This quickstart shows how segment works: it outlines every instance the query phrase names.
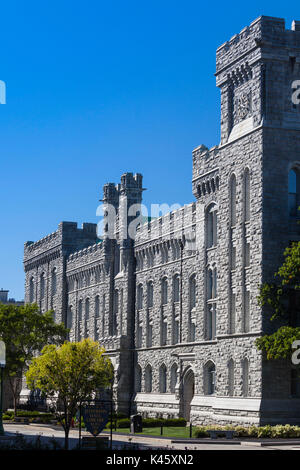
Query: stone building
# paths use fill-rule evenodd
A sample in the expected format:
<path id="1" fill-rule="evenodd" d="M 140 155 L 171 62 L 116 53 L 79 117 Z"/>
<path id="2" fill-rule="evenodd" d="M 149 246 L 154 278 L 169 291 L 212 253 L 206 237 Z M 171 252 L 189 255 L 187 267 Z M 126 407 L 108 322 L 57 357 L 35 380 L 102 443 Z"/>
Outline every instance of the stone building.
<path id="1" fill-rule="evenodd" d="M 37 242 L 25 243 L 26 302 L 37 302 L 42 310 L 54 309 L 56 321 L 63 321 L 70 329 L 70 340 L 91 337 L 105 346 L 115 366 L 114 393 L 119 410 L 129 412 L 137 411 L 145 416 L 185 417 L 195 423 L 223 423 L 252 424 L 300 422 L 300 395 L 296 375 L 288 362 L 267 362 L 255 346 L 256 338 L 271 330 L 272 326 L 263 315 L 257 301 L 260 284 L 271 279 L 283 259 L 284 248 L 292 241 L 300 241 L 297 213 L 300 194 L 300 106 L 295 98 L 295 81 L 300 79 L 300 22 L 294 21 L 291 30 L 286 30 L 284 19 L 260 17 L 217 49 L 216 79 L 221 95 L 221 142 L 210 150 L 202 145 L 193 151 L 193 173 L 192 186 L 194 203 L 138 226 L 135 237 L 130 237 L 127 228 L 139 219 L 138 209 L 142 199 L 142 175 L 129 173 L 122 175 L 120 184 L 105 184 L 103 199 L 106 217 L 113 206 L 115 213 L 114 223 L 105 226 L 101 241 L 97 235 L 96 225 L 62 222 L 56 231 Z M 136 210 L 126 215 L 132 204 Z"/>

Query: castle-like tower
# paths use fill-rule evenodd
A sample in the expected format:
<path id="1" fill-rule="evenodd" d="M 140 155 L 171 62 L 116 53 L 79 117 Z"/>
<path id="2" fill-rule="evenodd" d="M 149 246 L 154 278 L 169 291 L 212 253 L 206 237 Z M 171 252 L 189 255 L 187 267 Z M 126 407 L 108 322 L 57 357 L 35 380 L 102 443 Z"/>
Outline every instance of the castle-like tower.
<path id="1" fill-rule="evenodd" d="M 297 206 L 300 200 L 300 106 L 295 99 L 295 82 L 300 79 L 300 22 L 293 21 L 292 30 L 286 30 L 284 20 L 270 17 L 260 17 L 217 49 L 216 81 L 221 93 L 221 140 L 219 145 L 209 150 L 203 144 L 193 151 L 193 192 L 196 202 L 141 225 L 133 239 L 127 231 L 136 216 L 142 199 L 142 175 L 122 174 L 120 185 L 105 184 L 103 198 L 105 218 L 103 237 L 98 240 L 95 225 L 86 223 L 80 230 L 75 223 L 62 222 L 56 232 L 35 243 L 25 243 L 26 301 L 38 303 L 42 311 L 53 308 L 57 321 L 64 321 L 70 329 L 70 340 L 77 340 L 89 336 L 105 346 L 116 368 L 114 392 L 118 409 L 128 413 L 136 411 L 146 416 L 183 416 L 195 423 L 237 423 L 252 424 L 300 422 L 300 388 L 291 365 L 285 361 L 267 362 L 255 346 L 256 338 L 270 331 L 273 326 L 257 303 L 260 284 L 270 280 L 282 261 L 284 248 L 292 241 L 300 241 Z M 134 204 L 135 209 L 128 218 L 128 211 Z M 108 216 L 113 207 L 113 224 Z"/>

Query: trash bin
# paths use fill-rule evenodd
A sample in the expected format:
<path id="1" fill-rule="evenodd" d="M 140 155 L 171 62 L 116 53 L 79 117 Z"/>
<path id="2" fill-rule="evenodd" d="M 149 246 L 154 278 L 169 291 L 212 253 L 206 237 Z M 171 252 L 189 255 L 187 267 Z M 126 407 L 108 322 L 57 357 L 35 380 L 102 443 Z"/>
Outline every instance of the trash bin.
<path id="1" fill-rule="evenodd" d="M 142 432 L 142 416 L 140 415 L 131 415 L 130 418 L 130 432 L 133 433 Z"/>

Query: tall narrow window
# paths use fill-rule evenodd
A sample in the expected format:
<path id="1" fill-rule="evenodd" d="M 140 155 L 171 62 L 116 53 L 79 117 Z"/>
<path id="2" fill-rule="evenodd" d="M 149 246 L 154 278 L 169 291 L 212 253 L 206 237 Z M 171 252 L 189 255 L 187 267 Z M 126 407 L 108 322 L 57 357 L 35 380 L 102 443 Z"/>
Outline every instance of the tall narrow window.
<path id="1" fill-rule="evenodd" d="M 189 283 L 189 291 L 190 305 L 190 309 L 191 309 L 195 308 L 196 304 L 196 279 L 195 274 L 191 276 Z"/>
<path id="2" fill-rule="evenodd" d="M 217 209 L 215 204 L 214 204 L 207 209 L 206 222 L 207 229 L 206 230 L 207 234 L 206 235 L 206 242 L 207 248 L 211 248 L 217 245 Z"/>
<path id="3" fill-rule="evenodd" d="M 180 294 L 179 295 L 180 285 L 180 281 L 179 276 L 180 275 L 176 274 L 173 279 L 173 301 L 175 302 L 179 302 L 179 298 Z"/>
<path id="4" fill-rule="evenodd" d="M 148 311 L 147 314 L 147 318 L 146 335 L 146 347 L 152 347 L 153 340 L 152 323 L 152 322 Z"/>
<path id="5" fill-rule="evenodd" d="M 244 295 L 244 332 L 248 332 L 250 329 L 250 291 L 246 288 Z"/>
<path id="6" fill-rule="evenodd" d="M 230 361 L 228 363 L 228 392 L 229 396 L 233 396 L 234 394 L 234 362 L 231 358 Z"/>
<path id="7" fill-rule="evenodd" d="M 207 299 L 212 299 L 213 297 L 213 273 L 211 269 L 208 269 L 207 276 Z"/>
<path id="8" fill-rule="evenodd" d="M 249 362 L 247 358 L 245 358 L 242 362 L 242 393 L 244 397 L 250 396 L 249 395 Z"/>
<path id="9" fill-rule="evenodd" d="M 216 304 L 212 303 L 208 305 L 207 314 L 207 339 L 211 340 L 215 339 L 216 335 Z"/>
<path id="10" fill-rule="evenodd" d="M 44 299 L 45 295 L 45 275 L 46 274 L 42 273 L 40 279 L 40 295 L 41 299 Z"/>
<path id="11" fill-rule="evenodd" d="M 231 334 L 235 332 L 235 326 L 236 320 L 235 322 L 236 316 L 236 295 L 235 293 L 231 291 L 230 308 L 230 316 L 229 329 L 229 333 Z"/>
<path id="12" fill-rule="evenodd" d="M 29 299 L 30 303 L 33 303 L 34 301 L 34 279 L 35 278 L 31 277 L 29 285 Z"/>
<path id="13" fill-rule="evenodd" d="M 204 370 L 204 378 L 205 380 L 204 385 L 204 389 L 205 395 L 213 395 L 215 392 L 215 381 L 216 371 L 214 363 L 210 361 L 205 365 Z"/>
<path id="14" fill-rule="evenodd" d="M 207 330 L 207 339 L 211 340 L 215 338 L 216 334 L 216 313 L 217 305 L 216 301 L 217 293 L 217 271 L 216 267 L 212 269 L 208 269 L 207 274 L 207 308 L 206 306 L 207 318 L 206 322 Z"/>
<path id="15" fill-rule="evenodd" d="M 67 328 L 71 330 L 72 326 L 73 319 L 72 306 L 70 306 L 68 307 L 67 316 Z"/>
<path id="16" fill-rule="evenodd" d="M 153 282 L 151 281 L 149 281 L 147 285 L 147 304 L 148 308 L 152 308 L 153 306 Z"/>
<path id="17" fill-rule="evenodd" d="M 106 304 L 106 300 L 105 293 L 102 298 L 102 337 L 106 336 L 105 335 L 105 320 Z"/>
<path id="18" fill-rule="evenodd" d="M 250 176 L 249 169 L 246 169 L 244 175 L 244 221 L 246 222 L 250 221 Z"/>
<path id="19" fill-rule="evenodd" d="M 86 299 L 85 304 L 85 337 L 88 337 L 89 333 L 89 317 L 90 303 L 89 299 Z"/>
<path id="20" fill-rule="evenodd" d="M 151 365 L 148 364 L 145 370 L 145 392 L 147 393 L 151 393 L 152 391 L 152 370 Z"/>
<path id="21" fill-rule="evenodd" d="M 233 174 L 231 178 L 230 185 L 230 213 L 231 227 L 235 226 L 236 224 L 236 178 L 234 174 Z"/>
<path id="22" fill-rule="evenodd" d="M 289 209 L 289 216 L 293 218 L 296 218 L 299 213 L 298 208 L 299 210 L 300 200 L 300 179 L 299 170 L 295 168 L 290 170 L 288 177 L 288 187 L 289 195 L 288 199 Z"/>
<path id="23" fill-rule="evenodd" d="M 137 306 L 138 310 L 144 309 L 143 308 L 143 288 L 142 284 L 140 284 L 137 289 Z"/>
<path id="24" fill-rule="evenodd" d="M 82 299 L 80 299 L 78 303 L 78 336 L 78 341 L 80 341 L 82 337 L 82 308 L 83 310 L 82 303 Z"/>
<path id="25" fill-rule="evenodd" d="M 161 345 L 163 346 L 167 344 L 167 322 L 164 316 L 162 314 L 161 323 Z"/>
<path id="26" fill-rule="evenodd" d="M 140 393 L 141 392 L 142 382 L 142 370 L 139 364 L 137 364 L 135 372 L 135 389 L 136 393 Z"/>
<path id="27" fill-rule="evenodd" d="M 171 368 L 170 388 L 170 392 L 173 393 L 175 393 L 175 390 L 177 382 L 177 365 L 175 364 L 173 364 Z"/>
<path id="28" fill-rule="evenodd" d="M 168 285 L 167 278 L 163 278 L 161 285 L 162 297 L 162 304 L 165 305 L 168 303 Z"/>
<path id="29" fill-rule="evenodd" d="M 57 271 L 55 267 L 52 271 L 51 281 L 51 285 L 52 295 L 55 295 L 57 291 Z"/>
<path id="30" fill-rule="evenodd" d="M 99 318 L 100 312 L 100 299 L 98 294 L 95 298 L 95 318 Z"/>
<path id="31" fill-rule="evenodd" d="M 99 326 L 98 321 L 100 314 L 100 298 L 98 294 L 95 298 L 95 305 L 94 330 L 94 337 L 96 341 L 99 339 Z"/>
<path id="32" fill-rule="evenodd" d="M 82 301 L 80 298 L 78 305 L 78 319 L 80 323 L 82 320 Z"/>
<path id="33" fill-rule="evenodd" d="M 114 296 L 113 313 L 110 326 L 111 334 L 113 336 L 117 334 L 117 317 L 119 310 L 119 294 L 118 290 L 115 290 L 114 292 Z"/>
<path id="34" fill-rule="evenodd" d="M 167 374 L 166 367 L 163 363 L 163 365 L 161 365 L 159 372 L 159 389 L 160 393 L 166 393 L 166 387 L 167 383 L 166 376 Z"/>

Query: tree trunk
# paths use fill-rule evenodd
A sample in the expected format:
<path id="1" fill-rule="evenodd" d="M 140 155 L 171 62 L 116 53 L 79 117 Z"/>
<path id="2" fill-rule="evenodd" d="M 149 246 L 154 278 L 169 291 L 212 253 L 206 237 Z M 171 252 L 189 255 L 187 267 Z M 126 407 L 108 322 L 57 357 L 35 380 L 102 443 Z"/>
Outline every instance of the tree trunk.
<path id="1" fill-rule="evenodd" d="M 66 426 L 65 429 L 65 450 L 68 450 L 69 448 L 69 427 Z"/>

